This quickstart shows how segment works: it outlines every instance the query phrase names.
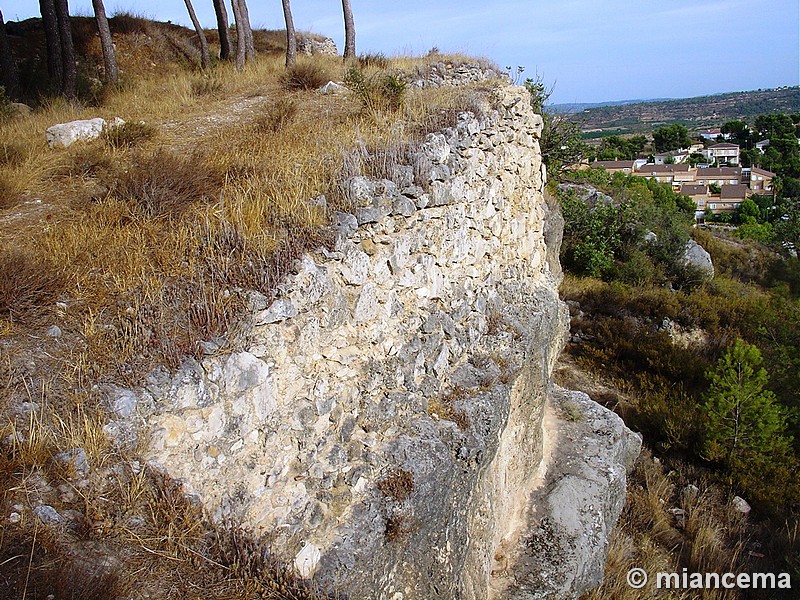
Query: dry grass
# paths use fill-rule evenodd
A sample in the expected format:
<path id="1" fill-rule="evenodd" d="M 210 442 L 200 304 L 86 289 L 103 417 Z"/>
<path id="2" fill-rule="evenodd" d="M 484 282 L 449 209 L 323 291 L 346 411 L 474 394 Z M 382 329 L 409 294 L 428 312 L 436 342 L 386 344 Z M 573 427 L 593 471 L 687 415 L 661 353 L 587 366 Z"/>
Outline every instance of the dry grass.
<path id="1" fill-rule="evenodd" d="M 610 542 L 605 579 L 600 587 L 584 596 L 584 600 L 598 600 L 610 598 L 622 600 L 637 600 L 645 595 L 672 598 L 700 598 L 718 600 L 740 598 L 738 590 L 714 590 L 656 591 L 655 576 L 658 572 L 681 572 L 685 568 L 690 573 L 737 573 L 753 571 L 744 550 L 756 528 L 726 502 L 720 490 L 698 479 L 696 488 L 692 488 L 677 471 L 668 471 L 645 451 L 640 458 L 629 482 L 627 502 Z M 626 576 L 630 568 L 643 568 L 651 579 L 643 590 L 632 589 L 627 583 Z"/>
<path id="2" fill-rule="evenodd" d="M 238 326 L 252 289 L 269 295 L 299 254 L 327 242 L 327 210 L 308 200 L 326 194 L 328 210 L 353 208 L 338 186 L 343 177 L 363 173 L 391 177 L 399 164 L 414 167 L 420 184 L 425 184 L 425 166 L 410 164 L 412 153 L 428 131 L 453 124 L 460 107 L 479 107 L 474 90 L 426 90 L 409 95 L 394 110 L 365 113 L 353 98 L 284 90 L 282 58 L 263 54 L 240 74 L 230 64 L 219 64 L 203 77 L 184 67 L 196 59 L 175 31 L 152 32 L 138 16 L 120 15 L 111 28 L 130 35 L 114 39 L 126 78 L 118 87 L 103 89 L 95 109 L 54 100 L 30 114 L 0 124 L 0 157 L 0 349 L 0 409 L 4 449 L 0 463 L 0 514 L 6 516 L 22 505 L 21 520 L 0 533 L 0 560 L 9 576 L 0 581 L 0 596 L 13 598 L 25 595 L 92 598 L 125 597 L 132 580 L 158 598 L 315 598 L 275 565 L 266 548 L 234 528 L 213 526 L 175 483 L 135 464 L 135 451 L 113 449 L 102 430 L 108 416 L 92 387 L 107 380 L 134 386 L 155 364 L 176 368 L 186 356 L 201 356 L 201 341 L 211 339 L 234 348 L 239 338 Z M 48 150 L 43 133 L 51 124 L 95 116 L 124 118 L 130 125 L 108 132 L 104 141 Z M 31 507 L 45 501 L 72 518 L 55 536 L 32 516 Z M 71 448 L 84 448 L 93 471 L 85 482 L 54 455 Z M 388 493 L 402 502 L 411 491 L 400 471 L 383 481 Z M 345 69 L 339 60 L 319 58 L 312 70 L 342 80 Z M 180 60 L 174 64 L 150 66 L 156 49 L 166 43 Z M 107 569 L 96 569 L 98 557 L 76 555 L 75 548 L 91 548 L 114 559 Z M 47 338 L 43 329 L 56 323 L 63 334 Z M 398 522 L 397 537 L 405 535 L 406 525 Z M 27 401 L 27 413 L 16 408 Z"/>

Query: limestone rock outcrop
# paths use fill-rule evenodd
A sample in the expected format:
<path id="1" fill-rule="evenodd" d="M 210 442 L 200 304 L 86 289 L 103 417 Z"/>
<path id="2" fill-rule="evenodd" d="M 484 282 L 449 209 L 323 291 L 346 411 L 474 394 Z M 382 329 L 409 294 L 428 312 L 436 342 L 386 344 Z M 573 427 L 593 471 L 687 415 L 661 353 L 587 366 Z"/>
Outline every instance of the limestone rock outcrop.
<path id="1" fill-rule="evenodd" d="M 233 352 L 208 354 L 201 362 L 188 360 L 174 376 L 158 370 L 124 407 L 128 415 L 109 425 L 125 439 L 147 440 L 147 460 L 182 483 L 216 521 L 230 520 L 267 539 L 275 556 L 324 588 L 355 598 L 409 598 L 567 597 L 594 584 L 601 573 L 608 533 L 621 508 L 627 462 L 638 446 L 619 420 L 582 397 L 574 400 L 585 420 L 581 431 L 543 427 L 549 395 L 564 403 L 549 377 L 568 333 L 568 311 L 558 297 L 561 215 L 544 191 L 545 175 L 538 144 L 543 120 L 531 110 L 525 90 L 508 86 L 497 90 L 493 109 L 482 116 L 462 112 L 455 127 L 427 136 L 419 163 L 430 166 L 419 182 L 411 165 L 395 164 L 395 181 L 354 178 L 345 184 L 361 209 L 334 215 L 336 246 L 305 255 L 278 289 L 273 303 L 253 313 L 247 343 Z M 545 527 L 557 528 L 572 553 L 520 553 L 520 543 Z M 518 564 L 526 575 L 521 584 L 507 579 Z M 563 506 L 566 500 L 576 505 L 572 515 Z M 119 405 L 117 389 L 108 403 Z"/>

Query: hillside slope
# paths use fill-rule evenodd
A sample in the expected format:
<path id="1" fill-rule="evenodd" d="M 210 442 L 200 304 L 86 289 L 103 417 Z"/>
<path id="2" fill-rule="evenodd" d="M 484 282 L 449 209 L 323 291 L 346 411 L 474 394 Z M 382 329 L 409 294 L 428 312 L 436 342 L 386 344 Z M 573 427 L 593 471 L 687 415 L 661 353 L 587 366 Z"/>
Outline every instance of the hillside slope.
<path id="1" fill-rule="evenodd" d="M 668 123 L 681 123 L 693 130 L 722 125 L 726 120 L 745 119 L 759 114 L 776 113 L 785 113 L 790 114 L 800 112 L 800 88 L 796 86 L 776 89 L 729 93 L 663 101 L 656 101 L 591 108 L 575 114 L 573 118 L 580 123 L 584 132 L 599 134 L 603 132 L 611 132 L 622 133 L 648 131 L 656 126 Z"/>

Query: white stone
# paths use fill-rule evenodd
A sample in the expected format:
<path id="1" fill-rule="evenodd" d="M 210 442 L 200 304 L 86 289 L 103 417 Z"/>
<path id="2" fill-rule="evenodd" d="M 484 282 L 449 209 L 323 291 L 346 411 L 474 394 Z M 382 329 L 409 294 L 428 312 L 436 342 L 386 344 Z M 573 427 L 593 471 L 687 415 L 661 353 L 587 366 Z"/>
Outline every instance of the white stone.
<path id="1" fill-rule="evenodd" d="M 277 323 L 296 316 L 298 312 L 292 302 L 287 299 L 283 298 L 277 300 L 267 309 L 257 314 L 256 319 L 256 324 L 259 325 Z"/>
<path id="2" fill-rule="evenodd" d="M 319 90 L 322 94 L 328 95 L 335 94 L 340 94 L 350 90 L 346 87 L 336 83 L 330 80 L 329 82 L 320 87 Z"/>
<path id="3" fill-rule="evenodd" d="M 99 137 L 106 125 L 106 121 L 100 117 L 87 120 L 79 120 L 55 125 L 48 128 L 46 132 L 47 142 L 50 148 L 65 148 L 78 141 L 91 141 Z"/>
<path id="4" fill-rule="evenodd" d="M 752 511 L 751 507 L 748 502 L 739 496 L 735 496 L 732 501 L 732 505 L 735 510 L 745 515 Z"/>
<path id="5" fill-rule="evenodd" d="M 373 320 L 378 313 L 378 306 L 376 286 L 374 283 L 370 282 L 364 285 L 364 286 L 356 304 L 354 312 L 354 319 L 356 323 L 361 323 Z"/>
<path id="6" fill-rule="evenodd" d="M 370 265 L 370 260 L 367 254 L 355 248 L 350 248 L 346 253 L 342 265 L 342 275 L 346 282 L 351 285 L 363 285 L 367 280 L 369 275 Z"/>

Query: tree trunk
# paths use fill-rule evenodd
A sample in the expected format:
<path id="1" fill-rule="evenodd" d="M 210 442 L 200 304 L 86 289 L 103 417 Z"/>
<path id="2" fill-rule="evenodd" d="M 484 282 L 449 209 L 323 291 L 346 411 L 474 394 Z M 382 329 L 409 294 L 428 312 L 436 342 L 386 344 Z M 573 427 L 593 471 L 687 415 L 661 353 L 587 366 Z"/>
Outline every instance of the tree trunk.
<path id="1" fill-rule="evenodd" d="M 40 11 L 42 18 L 46 41 L 48 74 L 50 81 L 61 89 L 63 78 L 63 68 L 61 50 L 61 44 L 58 23 L 54 0 L 39 0 Z"/>
<path id="2" fill-rule="evenodd" d="M 74 98 L 76 94 L 77 80 L 77 70 L 70 18 L 69 13 L 68 0 L 55 0 L 56 14 L 61 45 L 61 55 L 63 68 L 62 93 L 68 98 Z"/>
<path id="3" fill-rule="evenodd" d="M 5 89 L 5 94 L 7 98 L 14 100 L 18 99 L 18 76 L 15 62 L 8 41 L 2 12 L 0 10 L 0 67 L 2 70 L 2 84 Z"/>
<path id="4" fill-rule="evenodd" d="M 342 0 L 345 28 L 345 45 L 343 54 L 344 58 L 354 58 L 356 55 L 355 40 L 355 28 L 351 4 L 351 0 Z"/>
<path id="5" fill-rule="evenodd" d="M 227 11 L 223 0 L 213 0 L 214 7 L 216 15 L 220 44 L 220 60 L 228 60 L 231 56 L 231 43 Z"/>
<path id="6" fill-rule="evenodd" d="M 246 61 L 252 61 L 255 57 L 254 37 L 251 24 L 249 17 L 249 11 L 245 0 L 239 0 L 246 36 Z"/>
<path id="7" fill-rule="evenodd" d="M 234 15 L 237 37 L 237 50 L 235 62 L 236 69 L 240 71 L 244 68 L 246 57 L 246 39 L 247 35 L 243 26 L 243 19 L 238 0 L 231 0 L 231 4 Z"/>
<path id="8" fill-rule="evenodd" d="M 295 30 L 291 13 L 290 0 L 282 0 L 283 10 L 285 19 L 287 43 L 286 58 L 285 64 L 287 69 L 291 69 L 295 66 L 296 58 L 296 41 Z"/>
<path id="9" fill-rule="evenodd" d="M 117 83 L 119 76 L 119 72 L 112 39 L 107 17 L 102 0 L 92 0 L 93 7 L 100 37 L 101 44 L 104 62 L 105 80 L 108 83 Z"/>
<path id="10" fill-rule="evenodd" d="M 196 31 L 199 39 L 201 50 L 201 69 L 207 69 L 210 65 L 210 56 L 209 49 L 206 37 L 202 27 L 195 13 L 191 0 L 184 0 L 186 6 L 191 20 Z"/>

